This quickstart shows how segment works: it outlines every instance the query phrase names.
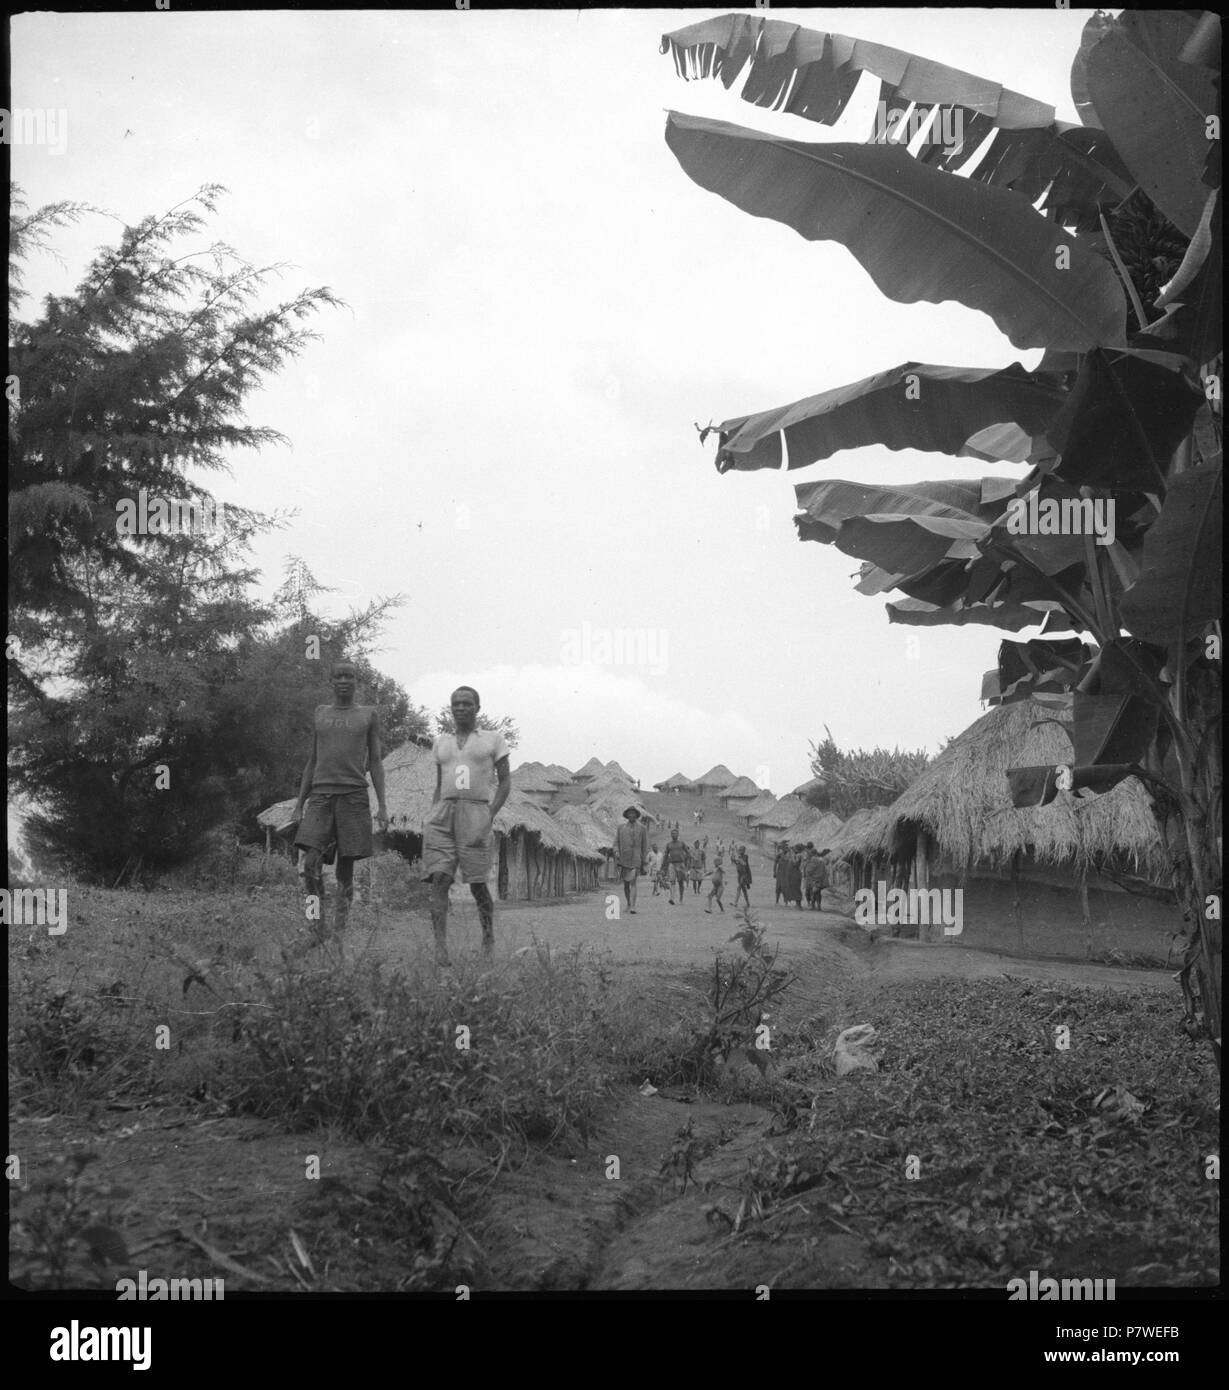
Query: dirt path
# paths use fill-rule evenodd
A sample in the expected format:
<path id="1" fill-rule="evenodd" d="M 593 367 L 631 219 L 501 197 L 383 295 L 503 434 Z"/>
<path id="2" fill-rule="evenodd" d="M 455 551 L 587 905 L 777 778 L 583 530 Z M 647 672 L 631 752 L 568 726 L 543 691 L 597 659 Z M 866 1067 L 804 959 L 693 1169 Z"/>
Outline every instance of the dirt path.
<path id="1" fill-rule="evenodd" d="M 631 1086 L 615 1098 L 589 1149 L 541 1155 L 502 1174 L 473 1233 L 485 1253 L 492 1287 L 504 1289 L 752 1288 L 761 1283 L 813 1288 L 882 1286 L 886 1275 L 860 1238 L 836 1220 L 783 1208 L 758 1227 L 753 1243 L 728 1229 L 749 1160 L 773 1143 L 771 1110 L 752 1104 L 724 1105 L 679 1092 L 644 1096 Z M 375 1158 L 359 1147 L 325 1135 L 287 1135 L 257 1121 L 153 1110 L 130 1113 L 98 1110 L 86 1126 L 62 1117 L 11 1119 L 10 1151 L 23 1155 L 23 1177 L 50 1177 L 57 1155 L 86 1147 L 99 1155 L 89 1174 L 96 1184 L 140 1188 L 113 1213 L 133 1248 L 133 1265 L 165 1277 L 225 1276 L 228 1290 L 337 1288 L 331 1262 L 351 1271 L 358 1253 L 348 1245 L 347 1203 L 370 1201 L 376 1178 Z M 1012 977 L 1114 988 L 1175 988 L 1169 972 L 1125 969 L 1066 960 L 1023 959 L 954 945 L 874 938 L 843 916 L 755 902 L 754 911 L 796 979 L 778 1003 L 777 1024 L 807 1023 L 816 1034 L 845 1021 L 871 990 L 942 977 Z M 705 916 L 702 896 L 671 908 L 666 897 L 643 893 L 637 914 L 607 919 L 606 892 L 559 904 L 501 904 L 497 916 L 497 959 L 542 942 L 556 951 L 592 946 L 655 991 L 700 985 L 717 952 L 734 951 L 735 914 Z M 420 914 L 383 915 L 378 924 L 368 909 L 356 906 L 347 948 L 397 962 L 428 946 L 431 928 Z M 360 1255 L 378 1286 L 395 1286 L 400 1256 L 393 1233 Z M 450 939 L 458 955 L 476 950 L 479 932 L 473 901 L 462 899 L 454 909 Z M 293 1231 L 314 1250 L 315 1270 L 300 1267 Z M 672 1150 L 688 1154 L 686 1183 L 668 1163 Z M 312 1154 L 319 1156 L 319 1182 L 307 1175 Z"/>

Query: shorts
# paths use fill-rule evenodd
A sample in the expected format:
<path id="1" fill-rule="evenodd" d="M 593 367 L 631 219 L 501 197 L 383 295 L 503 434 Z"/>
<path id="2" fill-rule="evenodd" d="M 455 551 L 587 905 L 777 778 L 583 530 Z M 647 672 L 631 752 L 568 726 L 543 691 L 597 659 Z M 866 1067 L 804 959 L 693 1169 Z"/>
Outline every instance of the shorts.
<path id="1" fill-rule="evenodd" d="M 331 842 L 336 842 L 338 855 L 343 858 L 358 859 L 369 857 L 373 854 L 372 819 L 368 794 L 366 789 L 342 794 L 310 794 L 305 803 L 303 817 L 296 832 L 294 844 L 296 848 L 326 850 Z"/>
<path id="2" fill-rule="evenodd" d="M 627 883 L 632 883 L 636 881 L 639 875 L 639 871 L 637 867 L 621 867 L 620 871 L 622 882 Z"/>
<path id="3" fill-rule="evenodd" d="M 490 809 L 486 802 L 462 799 L 443 799 L 431 809 L 423 823 L 422 877 L 428 880 L 436 874 L 443 874 L 467 884 L 488 882 L 492 866 L 493 831 L 489 829 Z"/>

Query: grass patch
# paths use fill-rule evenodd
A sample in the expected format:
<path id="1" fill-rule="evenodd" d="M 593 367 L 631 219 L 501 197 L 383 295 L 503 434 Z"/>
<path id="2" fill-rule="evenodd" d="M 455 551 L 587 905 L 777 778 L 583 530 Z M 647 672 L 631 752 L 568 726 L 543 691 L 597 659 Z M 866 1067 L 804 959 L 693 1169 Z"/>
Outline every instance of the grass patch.
<path id="1" fill-rule="evenodd" d="M 782 1137 L 749 1167 L 739 1212 L 760 1214 L 806 1188 L 817 1187 L 815 1211 L 861 1234 L 886 1266 L 888 1283 L 900 1287 L 1001 1287 L 1032 1269 L 1058 1277 L 1114 1277 L 1123 1286 L 1215 1284 L 1219 1268 L 1217 1183 L 1204 1177 L 1206 1156 L 1219 1152 L 1215 1073 L 1206 1051 L 1185 1037 L 1178 1001 L 1152 990 L 1109 991 L 998 980 L 944 981 L 899 986 L 867 995 L 847 1022 L 874 1021 L 882 1044 L 882 1070 L 838 1078 L 822 1063 L 778 1110 Z M 1070 1028 L 1068 1049 L 1056 1047 L 1059 1026 Z M 797 1103 L 803 1090 L 814 1098 L 810 1107 Z"/>

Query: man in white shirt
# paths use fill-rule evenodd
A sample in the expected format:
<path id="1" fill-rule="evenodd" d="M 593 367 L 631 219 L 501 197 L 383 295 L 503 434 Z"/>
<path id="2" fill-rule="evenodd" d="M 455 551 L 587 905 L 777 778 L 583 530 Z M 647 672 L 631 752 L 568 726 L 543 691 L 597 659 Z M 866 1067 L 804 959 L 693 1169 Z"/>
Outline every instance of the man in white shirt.
<path id="1" fill-rule="evenodd" d="M 441 734 L 432 746 L 437 772 L 433 807 L 424 824 L 422 874 L 431 884 L 431 915 L 438 965 L 449 965 L 446 936 L 449 889 L 459 871 L 462 882 L 469 884 L 479 912 L 484 954 L 493 950 L 493 900 L 487 883 L 491 872 L 494 820 L 510 793 L 509 748 L 501 732 L 475 727 L 480 705 L 479 695 L 472 687 L 459 687 L 450 698 L 456 734 Z"/>

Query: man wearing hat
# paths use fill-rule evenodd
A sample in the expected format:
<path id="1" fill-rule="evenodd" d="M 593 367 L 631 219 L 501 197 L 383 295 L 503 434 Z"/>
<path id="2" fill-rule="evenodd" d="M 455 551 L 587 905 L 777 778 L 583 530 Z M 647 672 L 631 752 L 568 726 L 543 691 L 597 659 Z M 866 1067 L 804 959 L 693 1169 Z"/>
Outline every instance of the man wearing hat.
<path id="1" fill-rule="evenodd" d="M 646 872 L 648 853 L 647 831 L 640 821 L 640 811 L 632 805 L 623 812 L 625 823 L 616 831 L 614 848 L 615 858 L 620 870 L 626 902 L 630 913 L 635 915 L 638 886 L 638 874 Z"/>

